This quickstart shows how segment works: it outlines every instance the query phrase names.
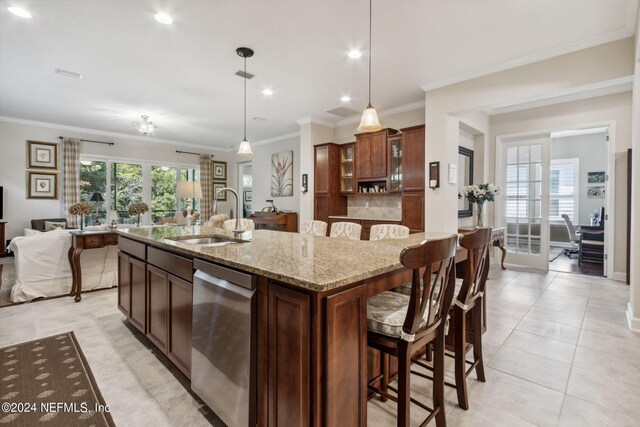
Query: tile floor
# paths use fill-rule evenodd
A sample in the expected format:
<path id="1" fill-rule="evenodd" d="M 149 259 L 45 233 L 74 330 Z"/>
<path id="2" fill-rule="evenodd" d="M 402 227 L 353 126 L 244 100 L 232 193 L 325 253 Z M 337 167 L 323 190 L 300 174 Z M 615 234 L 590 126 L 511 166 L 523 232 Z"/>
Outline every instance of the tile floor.
<path id="1" fill-rule="evenodd" d="M 487 285 L 488 305 L 488 331 L 483 337 L 487 383 L 478 383 L 473 375 L 469 378 L 470 408 L 467 412 L 457 407 L 454 390 L 446 388 L 448 426 L 637 426 L 640 417 L 640 335 L 626 329 L 625 309 L 629 288 L 624 284 L 604 279 L 553 272 L 545 273 L 492 269 Z M 140 342 L 126 326 L 116 306 L 117 297 L 115 289 L 84 294 L 82 303 L 77 304 L 70 298 L 60 298 L 0 308 L 0 347 L 70 330 L 74 330 L 107 403 L 111 406 L 114 420 L 118 426 L 209 426 L 211 416 L 154 355 L 154 350 Z M 373 399 L 368 406 L 368 425 L 377 427 L 395 425 L 394 405 Z M 430 399 L 430 382 L 413 376 L 414 395 L 426 400 Z M 416 422 L 424 414 L 412 407 L 412 416 Z"/>

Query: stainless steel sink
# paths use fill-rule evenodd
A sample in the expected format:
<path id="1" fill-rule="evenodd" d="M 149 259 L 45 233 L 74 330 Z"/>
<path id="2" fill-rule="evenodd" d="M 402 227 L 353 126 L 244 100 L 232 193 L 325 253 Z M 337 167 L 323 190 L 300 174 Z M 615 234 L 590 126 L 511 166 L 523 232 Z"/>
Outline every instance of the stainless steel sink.
<path id="1" fill-rule="evenodd" d="M 246 240 L 236 239 L 231 237 L 221 236 L 212 236 L 208 237 L 181 237 L 170 239 L 184 244 L 191 245 L 220 246 L 239 243 L 246 243 Z"/>

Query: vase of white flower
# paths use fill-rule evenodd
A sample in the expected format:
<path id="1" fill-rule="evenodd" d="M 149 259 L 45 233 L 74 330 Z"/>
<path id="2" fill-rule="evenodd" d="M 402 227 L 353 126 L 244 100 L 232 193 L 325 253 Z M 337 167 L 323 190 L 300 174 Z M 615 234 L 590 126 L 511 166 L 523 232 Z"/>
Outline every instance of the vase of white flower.
<path id="1" fill-rule="evenodd" d="M 478 185 L 464 186 L 463 193 L 458 195 L 459 199 L 463 197 L 471 204 L 476 204 L 475 227 L 485 227 L 484 213 L 485 211 L 484 206 L 485 202 L 491 202 L 495 201 L 495 197 L 500 191 L 499 187 L 498 187 L 493 184 L 487 183 Z"/>

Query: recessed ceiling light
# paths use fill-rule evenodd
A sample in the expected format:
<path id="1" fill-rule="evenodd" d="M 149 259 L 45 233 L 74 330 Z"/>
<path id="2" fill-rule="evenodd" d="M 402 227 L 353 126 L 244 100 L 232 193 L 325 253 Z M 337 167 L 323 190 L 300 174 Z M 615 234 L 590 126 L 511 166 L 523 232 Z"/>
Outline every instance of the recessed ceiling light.
<path id="1" fill-rule="evenodd" d="M 30 19 L 32 16 L 27 10 L 17 7 L 8 7 L 8 11 L 13 14 L 22 18 Z"/>
<path id="2" fill-rule="evenodd" d="M 273 91 L 270 89 L 267 88 L 262 91 L 262 94 L 266 96 L 270 96 L 273 95 Z"/>
<path id="3" fill-rule="evenodd" d="M 360 58 L 362 56 L 362 52 L 359 50 L 355 49 L 348 52 L 348 54 L 349 58 L 356 59 Z"/>
<path id="4" fill-rule="evenodd" d="M 346 96 L 343 96 L 339 99 L 343 102 L 347 102 L 351 101 L 351 98 L 350 97 L 345 95 Z"/>
<path id="5" fill-rule="evenodd" d="M 156 13 L 154 16 L 155 20 L 160 23 L 167 25 L 169 25 L 173 23 L 173 21 L 172 17 L 167 14 L 163 13 Z"/>

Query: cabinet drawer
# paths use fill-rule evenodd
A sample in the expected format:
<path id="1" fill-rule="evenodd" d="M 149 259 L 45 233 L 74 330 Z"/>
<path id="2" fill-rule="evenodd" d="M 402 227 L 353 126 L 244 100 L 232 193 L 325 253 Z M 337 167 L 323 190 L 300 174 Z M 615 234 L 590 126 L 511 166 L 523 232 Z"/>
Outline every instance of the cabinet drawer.
<path id="1" fill-rule="evenodd" d="M 86 249 L 93 248 L 98 248 L 103 246 L 102 241 L 102 236 L 89 236 L 84 238 L 84 245 Z"/>
<path id="2" fill-rule="evenodd" d="M 124 238 L 121 237 L 118 242 L 119 251 L 120 250 L 143 260 L 146 259 L 146 245 L 143 243 L 137 242 L 130 239 Z"/>
<path id="3" fill-rule="evenodd" d="M 147 259 L 148 263 L 152 264 L 187 281 L 192 282 L 193 280 L 193 260 L 179 256 L 153 247 L 148 247 Z"/>
<path id="4" fill-rule="evenodd" d="M 118 236 L 116 235 L 106 235 L 104 236 L 103 237 L 105 246 L 106 245 L 116 245 L 118 242 Z"/>

